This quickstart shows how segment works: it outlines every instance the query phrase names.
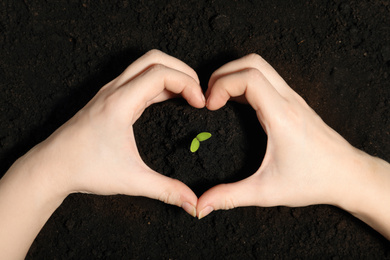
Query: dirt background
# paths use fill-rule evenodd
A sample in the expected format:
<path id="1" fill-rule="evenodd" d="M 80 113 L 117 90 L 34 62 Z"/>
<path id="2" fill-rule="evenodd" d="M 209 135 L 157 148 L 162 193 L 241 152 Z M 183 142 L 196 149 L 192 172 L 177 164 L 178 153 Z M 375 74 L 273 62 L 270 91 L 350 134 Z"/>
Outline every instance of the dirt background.
<path id="1" fill-rule="evenodd" d="M 16 159 L 55 130 L 75 113 L 106 83 L 115 77 L 129 64 L 148 50 L 157 48 L 186 62 L 198 72 L 204 87 L 213 70 L 226 62 L 252 52 L 258 53 L 271 63 L 297 92 L 302 95 L 326 122 L 355 146 L 369 153 L 390 161 L 390 91 L 389 84 L 390 62 L 390 1 L 273 1 L 224 1 L 220 0 L 162 1 L 56 1 L 2 0 L 0 4 L 0 167 L 2 175 Z M 338 208 L 323 205 L 300 208 L 277 207 L 269 208 L 251 207 L 215 212 L 201 221 L 194 219 L 178 208 L 145 198 L 118 196 L 107 197 L 75 194 L 68 197 L 43 228 L 30 249 L 27 259 L 257 259 L 261 258 L 390 259 L 390 243 L 366 225 Z M 193 109 L 181 101 L 171 101 L 150 107 L 135 125 L 136 136 L 140 151 L 146 163 L 162 173 L 183 180 L 199 194 L 216 183 L 236 180 L 249 175 L 259 166 L 266 142 L 265 137 L 250 110 L 240 105 L 230 104 L 216 112 Z M 188 149 L 191 138 L 199 131 L 212 131 L 213 137 L 202 144 L 198 153 L 192 155 Z"/>

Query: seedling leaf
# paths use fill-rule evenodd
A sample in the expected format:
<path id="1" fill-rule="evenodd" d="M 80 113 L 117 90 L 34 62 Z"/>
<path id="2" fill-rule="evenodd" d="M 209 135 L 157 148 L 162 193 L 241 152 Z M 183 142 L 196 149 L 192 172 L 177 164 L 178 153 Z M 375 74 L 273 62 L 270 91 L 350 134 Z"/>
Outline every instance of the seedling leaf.
<path id="1" fill-rule="evenodd" d="M 194 153 L 195 152 L 199 149 L 200 145 L 200 143 L 198 139 L 196 138 L 195 137 L 192 141 L 190 148 L 190 151 Z"/>
<path id="2" fill-rule="evenodd" d="M 196 136 L 196 140 L 197 138 L 200 142 L 204 141 L 208 139 L 212 136 L 211 133 L 207 132 L 201 132 L 203 133 L 200 133 Z"/>

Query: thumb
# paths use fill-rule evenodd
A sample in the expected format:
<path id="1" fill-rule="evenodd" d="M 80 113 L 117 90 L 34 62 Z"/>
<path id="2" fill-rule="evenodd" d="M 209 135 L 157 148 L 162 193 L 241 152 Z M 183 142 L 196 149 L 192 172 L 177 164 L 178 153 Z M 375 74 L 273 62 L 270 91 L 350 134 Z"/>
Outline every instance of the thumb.
<path id="1" fill-rule="evenodd" d="M 198 218 L 200 219 L 206 216 L 215 210 L 219 210 L 221 209 L 225 210 L 232 209 L 237 207 L 250 206 L 254 206 L 260 204 L 259 197 L 258 186 L 253 175 L 245 179 L 234 183 L 226 184 L 221 184 L 216 186 L 212 188 L 207 191 L 199 198 L 197 208 Z"/>
<path id="2" fill-rule="evenodd" d="M 176 179 L 171 178 L 160 174 L 152 170 L 148 170 L 141 174 L 142 178 L 137 180 L 138 184 L 138 188 L 135 195 L 143 196 L 159 200 L 165 203 L 178 206 L 183 208 L 186 212 L 196 218 L 196 208 L 198 199 L 194 192 L 186 185 L 182 182 Z"/>

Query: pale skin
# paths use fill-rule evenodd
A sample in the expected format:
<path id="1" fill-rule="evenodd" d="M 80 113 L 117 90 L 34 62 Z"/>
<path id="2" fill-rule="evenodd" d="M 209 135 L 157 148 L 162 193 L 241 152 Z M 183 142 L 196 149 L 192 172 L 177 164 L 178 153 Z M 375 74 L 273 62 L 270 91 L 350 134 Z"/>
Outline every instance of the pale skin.
<path id="1" fill-rule="evenodd" d="M 347 211 L 368 224 L 390 240 L 390 165 L 383 160 L 371 156 L 353 147 L 335 131 L 325 124 L 322 120 L 297 93 L 293 91 L 271 66 L 257 54 L 251 54 L 223 66 L 212 74 L 206 94 L 208 110 L 219 109 L 232 97 L 242 102 L 248 102 L 253 108 L 268 138 L 265 157 L 260 167 L 252 176 L 233 184 L 222 184 L 208 190 L 199 198 L 197 206 L 199 219 L 216 210 L 247 206 L 260 206 L 265 207 L 281 205 L 295 207 L 319 204 L 335 205 Z"/>
<path id="2" fill-rule="evenodd" d="M 123 194 L 133 196 L 143 196 L 181 207 L 192 216 L 203 218 L 214 210 L 227 209 L 244 206 L 272 206 L 283 205 L 295 207 L 317 204 L 330 204 L 344 209 L 365 222 L 390 240 L 390 164 L 356 149 L 323 122 L 301 97 L 292 90 L 269 64 L 256 54 L 252 54 L 227 64 L 215 71 L 210 80 L 205 100 L 196 73 L 188 65 L 159 51 L 153 50 L 140 58 L 132 64 L 118 77 L 103 87 L 87 105 L 48 138 L 15 162 L 0 181 L 0 259 L 23 259 L 36 236 L 47 220 L 69 194 L 81 192 L 102 195 Z M 198 199 L 192 190 L 183 183 L 155 172 L 142 161 L 137 149 L 132 126 L 146 108 L 152 104 L 178 96 L 182 96 L 191 106 L 213 110 L 219 109 L 231 98 L 248 103 L 255 109 L 259 120 L 268 136 L 266 155 L 259 169 L 250 177 L 236 183 L 219 185 L 207 191 Z"/>

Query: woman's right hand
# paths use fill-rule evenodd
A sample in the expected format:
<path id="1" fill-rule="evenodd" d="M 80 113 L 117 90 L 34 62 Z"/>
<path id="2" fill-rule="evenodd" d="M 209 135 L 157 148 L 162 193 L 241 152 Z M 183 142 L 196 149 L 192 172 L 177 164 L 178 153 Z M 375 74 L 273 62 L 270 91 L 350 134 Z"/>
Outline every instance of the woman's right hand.
<path id="1" fill-rule="evenodd" d="M 228 100 L 232 98 L 248 102 L 256 111 L 259 120 L 268 137 L 266 153 L 260 168 L 250 177 L 235 183 L 218 185 L 205 192 L 199 199 L 197 207 L 198 217 L 202 218 L 214 210 L 227 209 L 244 206 L 275 206 L 282 205 L 296 207 L 317 204 L 329 204 L 341 207 L 349 211 L 389 237 L 390 232 L 390 168 L 388 164 L 381 160 L 372 157 L 351 146 L 345 139 L 327 125 L 321 119 L 296 92 L 294 92 L 280 76 L 266 61 L 256 54 L 251 54 L 240 59 L 228 63 L 213 73 L 209 82 L 209 86 L 206 96 L 208 109 L 213 110 L 221 108 Z M 372 222 L 372 216 L 368 217 L 362 213 L 361 203 L 372 202 L 364 199 L 368 195 L 375 201 L 378 189 L 382 191 L 379 195 L 383 199 L 374 212 L 382 217 Z M 372 209 L 372 206 L 366 205 L 366 209 Z"/>

